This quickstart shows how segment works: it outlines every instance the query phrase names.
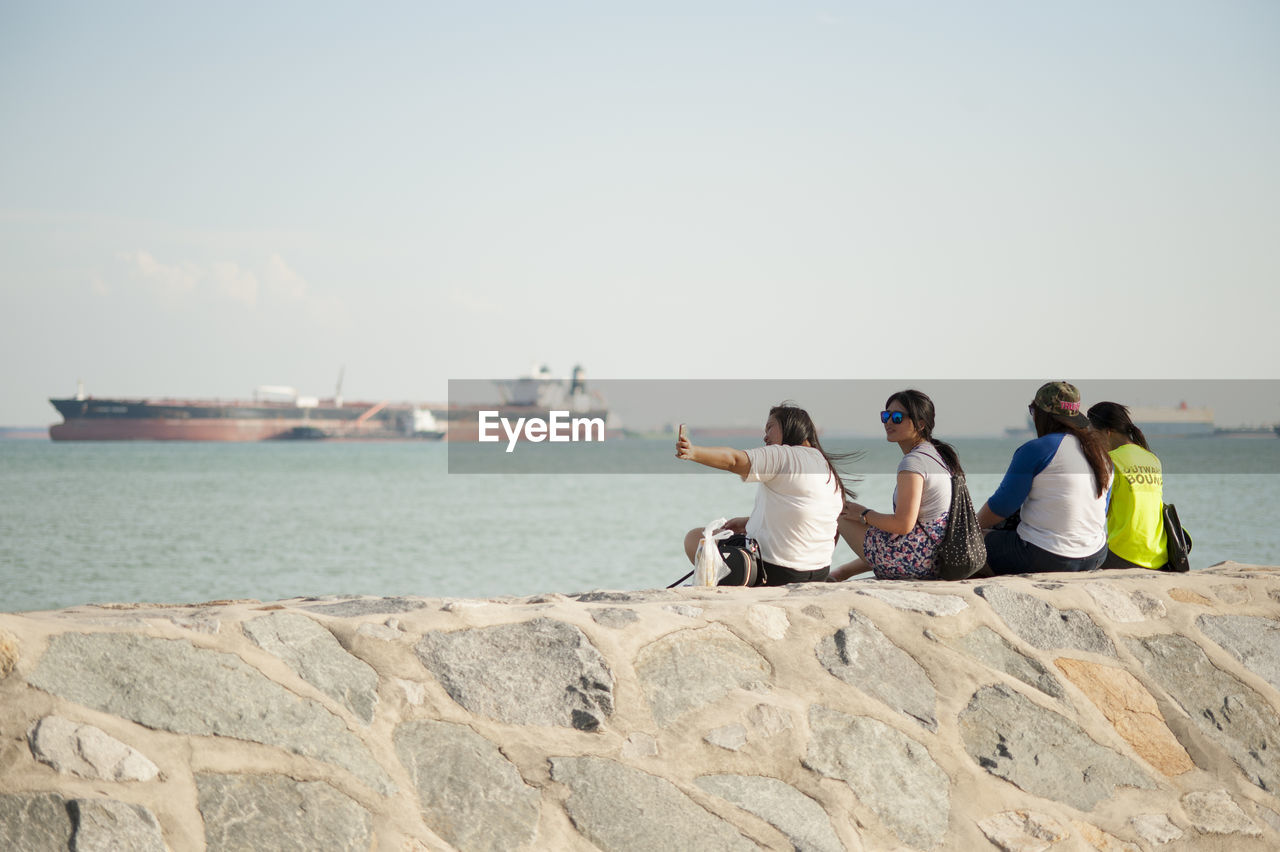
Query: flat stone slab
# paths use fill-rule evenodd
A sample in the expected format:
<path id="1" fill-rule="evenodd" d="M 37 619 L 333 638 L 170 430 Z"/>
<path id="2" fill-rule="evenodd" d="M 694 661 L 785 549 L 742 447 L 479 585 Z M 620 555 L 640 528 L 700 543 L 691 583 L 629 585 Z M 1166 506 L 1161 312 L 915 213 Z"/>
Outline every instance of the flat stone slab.
<path id="1" fill-rule="evenodd" d="M 936 691 L 928 675 L 919 663 L 885 636 L 868 617 L 855 610 L 850 613 L 850 624 L 818 644 L 817 655 L 820 663 L 834 676 L 889 706 L 911 717 L 930 730 L 936 730 Z M 893 672 L 893 677 L 884 677 L 885 672 Z"/>
<path id="2" fill-rule="evenodd" d="M 1020 653 L 1010 643 L 989 627 L 981 626 L 958 638 L 941 640 L 948 646 L 970 657 L 988 667 L 1005 673 L 1054 698 L 1063 699 L 1065 694 L 1057 679 L 1039 662 Z"/>
<path id="3" fill-rule="evenodd" d="M 809 713 L 810 739 L 802 765 L 823 775 L 844 781 L 864 805 L 868 808 L 902 841 L 920 849 L 932 849 L 942 841 L 949 823 L 951 785 L 948 778 L 922 744 L 875 719 L 851 716 L 822 706 L 814 706 Z"/>
<path id="4" fill-rule="evenodd" d="M 27 852 L 67 852 L 72 837 L 73 827 L 68 800 L 59 795 L 48 793 L 32 794 L 0 794 L 0 849 Z"/>
<path id="5" fill-rule="evenodd" d="M 783 781 L 770 777 L 734 775 L 705 775 L 696 779 L 697 785 L 704 790 L 727 800 L 768 822 L 784 834 L 796 852 L 844 852 L 845 847 L 835 832 L 829 816 L 819 803 Z"/>
<path id="6" fill-rule="evenodd" d="M 255 644 L 282 660 L 304 680 L 342 704 L 366 725 L 372 721 L 377 701 L 378 676 L 373 668 L 344 649 L 331 632 L 312 619 L 295 613 L 279 612 L 245 621 L 242 626 L 243 631 Z"/>
<path id="7" fill-rule="evenodd" d="M 28 738 L 33 757 L 61 772 L 67 772 L 87 778 L 114 781 L 148 781 L 156 777 L 159 771 L 155 764 L 144 755 L 92 725 L 77 723 L 58 716 L 49 716 L 42 719 L 31 731 Z"/>
<path id="8" fill-rule="evenodd" d="M 436 677 L 453 700 L 473 713 L 514 724 L 570 727 L 594 732 L 614 712 L 613 676 L 604 658 L 576 626 L 542 617 L 528 621 L 497 626 L 425 634 L 416 647 L 417 658 Z"/>
<path id="9" fill-rule="evenodd" d="M 1080 689 L 1143 759 L 1167 776 L 1173 777 L 1194 769 L 1194 764 L 1165 721 L 1154 698 L 1131 673 L 1122 669 L 1074 659 L 1062 658 L 1055 663 L 1068 679 Z"/>
<path id="10" fill-rule="evenodd" d="M 64 698 L 156 729 L 182 734 L 230 737 L 269 745 L 340 766 L 379 792 L 393 792 L 394 786 L 360 740 L 352 735 L 340 719 L 315 702 L 298 698 L 231 653 L 198 648 L 188 642 L 123 633 L 66 633 L 55 636 L 30 679 L 31 685 Z"/>
<path id="11" fill-rule="evenodd" d="M 1280 788 L 1280 715 L 1256 692 L 1233 676 L 1217 668 L 1198 645 L 1186 637 L 1177 635 L 1163 635 L 1142 639 L 1128 640 L 1128 647 L 1142 663 L 1144 669 L 1186 712 L 1199 729 L 1226 752 L 1253 783 L 1274 795 Z"/>
<path id="12" fill-rule="evenodd" d="M 308 611 L 335 617 L 355 617 L 368 615 L 409 613 L 424 608 L 428 605 L 425 600 L 400 597 L 386 597 L 382 598 L 360 598 L 332 603 L 313 605 L 305 607 Z"/>
<path id="13" fill-rule="evenodd" d="M 201 774 L 196 776 L 199 809 L 203 818 L 208 852 L 313 852 L 321 849 L 336 852 L 368 852 L 372 842 L 372 821 L 369 813 L 360 805 L 323 782 L 298 781 L 281 775 L 247 775 Z"/>
<path id="14" fill-rule="evenodd" d="M 1027 792 L 1045 799 L 1064 802 L 1083 811 L 1089 811 L 1099 802 L 1111 797 L 1119 786 L 1152 789 L 1156 786 L 1130 759 L 1098 744 L 1080 727 L 1062 715 L 1041 707 L 1003 684 L 978 689 L 959 718 L 960 732 L 967 752 L 982 768 Z"/>
<path id="15" fill-rule="evenodd" d="M 728 823 L 707 811 L 666 780 L 603 758 L 589 757 L 563 757 L 551 759 L 551 777 L 571 789 L 564 806 L 575 827 L 603 852 L 669 852 L 680 847 L 683 840 L 696 838 L 698 851 L 755 852 L 759 847 Z"/>
<path id="16" fill-rule="evenodd" d="M 525 784 L 516 767 L 503 756 L 496 745 L 464 725 L 428 720 L 404 722 L 393 732 L 396 754 L 409 773 L 417 790 L 423 817 L 429 828 L 462 852 L 501 852 L 528 846 L 535 838 L 539 816 L 540 791 Z"/>
<path id="17" fill-rule="evenodd" d="M 1260 617 L 1237 615 L 1201 615 L 1196 622 L 1203 633 L 1234 656 L 1249 670 L 1263 679 L 1276 689 L 1280 691 L 1280 621 Z"/>
<path id="18" fill-rule="evenodd" d="M 898 609 L 917 612 L 932 616 L 948 616 L 957 614 L 970 606 L 961 596 L 947 594 L 938 594 L 906 590 L 884 589 L 861 589 L 859 593 L 879 600 Z"/>
<path id="19" fill-rule="evenodd" d="M 978 826 L 995 847 L 1005 852 L 1043 852 L 1069 836 L 1069 829 L 1060 822 L 1045 814 L 1027 810 L 1001 812 L 978 821 Z"/>
<path id="20" fill-rule="evenodd" d="M 125 849 L 131 852 L 168 852 L 160 826 L 152 811 L 142 806 L 108 799 L 74 799 L 69 806 L 75 825 L 72 848 L 76 852 L 120 852 Z"/>
<path id="21" fill-rule="evenodd" d="M 1225 790 L 1191 792 L 1182 797 L 1182 805 L 1193 826 L 1202 833 L 1220 835 L 1242 834 L 1252 836 L 1260 836 L 1263 832 L 1244 812 Z"/>
<path id="22" fill-rule="evenodd" d="M 760 653 L 722 625 L 715 624 L 707 627 L 682 630 L 667 635 L 643 648 L 635 659 L 635 672 L 655 720 L 660 727 L 670 724 L 688 712 L 715 702 L 733 690 L 766 684 L 771 676 L 771 667 Z"/>
<path id="23" fill-rule="evenodd" d="M 1126 584 L 1104 581 L 1096 581 L 1085 584 L 1085 589 L 1097 604 L 1102 614 L 1112 621 L 1120 623 L 1137 623 L 1152 619 L 1164 618 L 1168 613 L 1164 603 L 1140 589 L 1135 589 Z"/>
<path id="24" fill-rule="evenodd" d="M 1038 597 L 1011 589 L 1005 583 L 989 583 L 974 589 L 1019 637 L 1033 646 L 1043 650 L 1051 650 L 1068 648 L 1115 657 L 1116 653 L 1112 642 L 1087 613 L 1079 610 L 1060 610 Z"/>

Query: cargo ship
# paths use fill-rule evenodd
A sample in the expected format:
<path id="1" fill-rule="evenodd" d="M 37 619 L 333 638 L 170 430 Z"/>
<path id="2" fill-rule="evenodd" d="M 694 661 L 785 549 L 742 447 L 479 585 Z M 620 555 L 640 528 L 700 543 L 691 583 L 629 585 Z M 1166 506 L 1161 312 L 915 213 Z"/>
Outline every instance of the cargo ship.
<path id="1" fill-rule="evenodd" d="M 49 436 L 53 441 L 164 440 L 234 442 L 299 439 L 379 440 L 424 438 L 438 439 L 444 436 L 430 408 L 406 403 L 345 401 L 339 393 L 329 400 L 299 395 L 293 388 L 274 386 L 259 387 L 248 401 L 102 398 L 85 395 L 82 385 L 74 397 L 49 399 L 64 421 L 49 427 Z"/>
<path id="2" fill-rule="evenodd" d="M 134 399 L 85 395 L 82 383 L 73 397 L 49 399 L 64 421 L 48 428 L 53 441 L 157 440 L 236 442 L 271 440 L 386 440 L 443 439 L 465 442 L 477 441 L 480 411 L 497 411 L 493 419 L 548 418 L 552 411 L 565 411 L 575 418 L 603 422 L 611 431 L 619 428 L 600 394 L 587 390 L 581 367 L 575 367 L 571 379 L 554 378 L 545 366 L 521 378 L 495 381 L 498 399 L 481 403 L 418 404 L 403 402 L 353 402 L 342 399 L 340 378 L 334 398 L 303 397 L 292 387 L 264 386 L 257 388 L 249 400 Z"/>
<path id="3" fill-rule="evenodd" d="M 592 435 L 620 436 L 622 424 L 611 412 L 603 396 L 587 387 L 582 366 L 575 366 L 569 379 L 555 377 L 549 367 L 543 366 L 533 368 L 529 374 L 519 378 L 493 381 L 499 397 L 496 401 L 479 403 L 451 402 L 445 409 L 432 411 L 433 415 L 446 431 L 446 439 L 452 442 L 467 443 L 478 441 L 481 411 L 491 412 L 488 421 L 493 424 L 503 419 L 514 424 L 521 418 L 549 419 L 551 412 L 564 412 L 566 417 L 593 424 L 598 421 L 602 425 L 598 431 L 593 428 Z"/>

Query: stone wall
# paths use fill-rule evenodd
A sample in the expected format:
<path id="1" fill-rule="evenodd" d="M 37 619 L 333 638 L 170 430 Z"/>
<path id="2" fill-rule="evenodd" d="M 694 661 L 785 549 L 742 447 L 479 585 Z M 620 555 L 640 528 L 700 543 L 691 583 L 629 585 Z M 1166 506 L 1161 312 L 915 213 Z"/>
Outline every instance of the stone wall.
<path id="1" fill-rule="evenodd" d="M 944 583 L 862 582 L 751 590 L 687 589 L 485 601 L 406 598 L 338 598 L 220 602 L 191 606 L 114 605 L 0 617 L 0 849 L 611 850 L 737 849 L 1275 850 L 1280 839 L 1280 569 L 1227 564 L 1188 575 L 1133 571 Z"/>

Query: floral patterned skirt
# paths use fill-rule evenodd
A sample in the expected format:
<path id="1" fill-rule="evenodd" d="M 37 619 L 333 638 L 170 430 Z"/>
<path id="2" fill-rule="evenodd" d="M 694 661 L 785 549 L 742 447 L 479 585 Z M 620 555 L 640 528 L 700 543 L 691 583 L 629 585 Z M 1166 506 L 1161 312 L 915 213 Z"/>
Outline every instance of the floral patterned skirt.
<path id="1" fill-rule="evenodd" d="M 871 566 L 877 579 L 933 579 L 937 576 L 934 564 L 935 552 L 946 528 L 948 513 L 944 512 L 940 517 L 923 524 L 918 523 L 912 531 L 903 535 L 895 535 L 873 527 L 867 530 L 864 540 L 864 558 Z"/>

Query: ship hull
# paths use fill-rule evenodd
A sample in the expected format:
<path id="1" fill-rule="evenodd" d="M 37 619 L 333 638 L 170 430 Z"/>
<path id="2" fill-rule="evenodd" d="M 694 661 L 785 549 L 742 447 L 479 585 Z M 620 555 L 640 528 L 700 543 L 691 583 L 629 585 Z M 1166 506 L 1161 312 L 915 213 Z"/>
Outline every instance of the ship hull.
<path id="1" fill-rule="evenodd" d="M 103 399 L 51 399 L 65 421 L 48 428 L 53 441 L 165 441 L 248 442 L 299 437 L 365 440 L 410 439 L 418 436 L 414 429 L 414 407 L 402 404 L 368 403 L 301 407 L 286 403 Z"/>

